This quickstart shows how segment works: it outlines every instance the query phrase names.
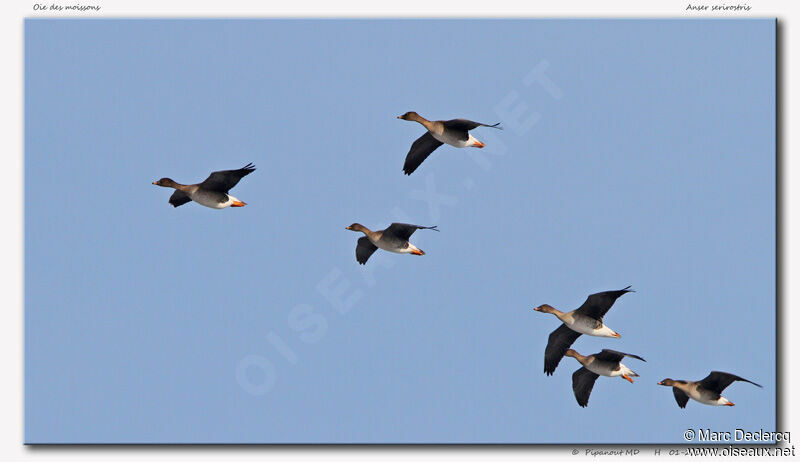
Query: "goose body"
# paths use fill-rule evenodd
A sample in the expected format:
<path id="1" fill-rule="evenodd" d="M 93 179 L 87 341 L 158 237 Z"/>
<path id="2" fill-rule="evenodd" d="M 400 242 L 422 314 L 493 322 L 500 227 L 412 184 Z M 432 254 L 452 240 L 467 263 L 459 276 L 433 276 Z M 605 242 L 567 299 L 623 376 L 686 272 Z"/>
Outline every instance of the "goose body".
<path id="1" fill-rule="evenodd" d="M 569 349 L 564 355 L 574 358 L 590 371 L 598 375 L 610 377 L 621 377 L 633 383 L 630 377 L 637 377 L 640 375 L 621 363 L 621 359 L 626 356 L 632 357 L 644 361 L 646 361 L 639 356 L 607 349 L 602 350 L 601 352 L 593 355 L 585 356 L 581 355 L 573 349 Z"/>
<path id="2" fill-rule="evenodd" d="M 734 406 L 734 404 L 726 398 L 721 395 L 722 391 L 735 381 L 742 381 L 750 383 L 761 388 L 763 387 L 756 383 L 729 373 L 717 371 L 712 371 L 707 377 L 699 381 L 695 381 L 675 380 L 667 378 L 658 383 L 659 385 L 672 387 L 675 400 L 680 408 L 685 408 L 690 398 L 703 404 L 714 406 Z"/>
<path id="3" fill-rule="evenodd" d="M 620 362 L 625 356 L 645 361 L 641 356 L 605 349 L 598 353 L 588 356 L 584 356 L 572 349 L 568 349 L 565 354 L 576 359 L 583 366 L 573 373 L 573 392 L 580 407 L 586 407 L 595 381 L 599 376 L 620 377 L 632 383 L 635 381 L 630 377 L 638 377 L 639 375 Z"/>
<path id="4" fill-rule="evenodd" d="M 717 397 L 708 391 L 695 386 L 696 387 L 689 387 L 684 392 L 692 399 L 703 404 L 715 406 L 733 406 L 736 405 L 726 398 L 720 395 Z"/>
<path id="5" fill-rule="evenodd" d="M 426 253 L 408 241 L 409 237 L 418 229 L 429 229 L 437 231 L 436 226 L 428 227 L 402 223 L 392 223 L 388 228 L 378 231 L 373 231 L 357 222 L 345 228 L 349 230 L 364 233 L 364 237 L 359 238 L 356 249 L 356 258 L 359 264 L 365 264 L 374 251 L 380 248 L 389 252 L 403 254 L 423 255 Z"/>
<path id="6" fill-rule="evenodd" d="M 169 178 L 163 178 L 151 184 L 160 186 L 174 188 L 174 192 L 168 201 L 174 207 L 178 207 L 188 202 L 194 202 L 210 208 L 219 209 L 230 207 L 241 207 L 247 205 L 227 192 L 244 177 L 256 169 L 251 163 L 240 169 L 212 172 L 208 178 L 201 183 L 188 185 L 180 184 Z"/>
<path id="7" fill-rule="evenodd" d="M 413 173 L 426 158 L 443 143 L 459 148 L 471 147 L 482 148 L 486 145 L 469 133 L 472 129 L 482 126 L 501 129 L 498 123 L 490 125 L 463 119 L 455 119 L 444 121 L 430 121 L 412 111 L 397 117 L 400 119 L 417 122 L 424 126 L 428 131 L 413 143 L 406 157 L 403 170 L 406 175 Z"/>
<path id="8" fill-rule="evenodd" d="M 237 207 L 246 205 L 246 204 L 230 194 L 216 191 L 211 191 L 198 188 L 194 191 L 187 194 L 191 200 L 199 204 L 210 208 L 219 209 L 230 207 Z"/>
<path id="9" fill-rule="evenodd" d="M 620 335 L 607 326 L 601 321 L 573 310 L 572 312 L 564 313 L 564 316 L 558 316 L 560 320 L 572 330 L 581 334 L 602 337 L 611 337 L 618 338 Z"/>
<path id="10" fill-rule="evenodd" d="M 467 133 L 467 138 L 465 139 L 455 132 L 445 130 L 442 134 L 431 133 L 434 139 L 444 144 L 447 144 L 458 148 L 473 147 L 481 148 L 486 145 L 477 139 L 471 134 Z"/>
<path id="11" fill-rule="evenodd" d="M 562 325 L 550 334 L 545 351 L 545 361 L 544 370 L 547 375 L 553 374 L 561 359 L 575 340 L 582 334 L 603 337 L 620 338 L 619 334 L 603 323 L 603 317 L 610 309 L 618 298 L 631 291 L 629 286 L 620 290 L 607 291 L 593 294 L 577 309 L 567 312 L 560 311 L 547 304 L 538 306 L 533 310 L 555 315 L 558 319 L 562 321 Z"/>
<path id="12" fill-rule="evenodd" d="M 424 255 L 424 252 L 413 244 L 409 242 L 405 245 L 398 245 L 390 239 L 384 239 L 383 236 L 374 240 L 368 236 L 368 238 L 377 248 L 394 253 L 403 254 L 407 254 Z"/>

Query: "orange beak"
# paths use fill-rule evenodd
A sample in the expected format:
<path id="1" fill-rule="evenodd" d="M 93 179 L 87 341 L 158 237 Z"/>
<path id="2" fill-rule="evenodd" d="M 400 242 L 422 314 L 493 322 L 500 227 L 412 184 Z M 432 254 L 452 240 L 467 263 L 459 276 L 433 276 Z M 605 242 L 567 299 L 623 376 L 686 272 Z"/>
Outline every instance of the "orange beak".
<path id="1" fill-rule="evenodd" d="M 473 146 L 473 147 L 480 148 L 486 147 L 484 146 L 486 145 L 482 142 L 478 141 L 477 140 Z"/>
<path id="2" fill-rule="evenodd" d="M 620 338 L 621 336 L 620 334 L 616 333 L 614 333 L 613 336 L 615 338 Z"/>
<path id="3" fill-rule="evenodd" d="M 731 402 L 729 402 L 724 405 L 728 406 L 735 406 L 735 404 Z"/>
<path id="4" fill-rule="evenodd" d="M 629 377 L 626 375 L 622 375 L 621 377 L 626 380 L 630 382 L 630 383 L 634 383 L 634 380 Z"/>
<path id="5" fill-rule="evenodd" d="M 425 255 L 425 252 L 421 250 L 413 250 L 411 253 L 414 255 L 420 255 L 418 256 Z"/>
<path id="6" fill-rule="evenodd" d="M 231 207 L 242 207 L 246 205 L 248 205 L 244 202 L 238 201 L 234 201 L 231 205 Z"/>
<path id="7" fill-rule="evenodd" d="M 153 185 L 157 185 L 158 184 L 157 181 L 152 182 Z"/>

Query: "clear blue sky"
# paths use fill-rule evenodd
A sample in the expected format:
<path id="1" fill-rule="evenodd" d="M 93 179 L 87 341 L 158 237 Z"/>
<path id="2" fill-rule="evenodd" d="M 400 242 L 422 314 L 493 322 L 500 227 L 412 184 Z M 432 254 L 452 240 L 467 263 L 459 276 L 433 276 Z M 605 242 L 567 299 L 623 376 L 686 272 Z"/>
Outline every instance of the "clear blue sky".
<path id="1" fill-rule="evenodd" d="M 26 443 L 130 442 L 405 442 L 682 443 L 685 428 L 775 430 L 775 25 L 773 20 L 472 20 L 448 21 L 352 20 L 57 20 L 25 21 Z M 641 355 L 649 362 L 624 361 L 642 376 L 634 383 L 600 377 L 586 409 L 577 406 L 570 385 L 577 361 L 565 357 L 553 378 L 543 375 L 543 350 L 558 319 L 531 310 L 543 302 L 568 311 L 580 305 L 588 294 L 630 285 L 638 292 L 623 296 L 604 320 L 622 339 L 582 337 L 573 346 L 584 355 L 608 347 Z M 401 173 L 404 157 L 423 127 L 395 118 L 410 109 L 432 119 L 464 118 L 505 125 L 504 132 L 480 127 L 473 134 L 488 145 L 484 150 L 441 147 L 409 178 Z M 171 191 L 149 184 L 165 175 L 185 184 L 202 180 L 213 170 L 239 168 L 251 161 L 259 168 L 231 191 L 249 206 L 218 211 L 190 203 L 175 210 L 166 202 Z M 423 258 L 378 251 L 364 268 L 354 261 L 357 234 L 343 229 L 354 221 L 379 230 L 394 221 L 440 226 L 441 232 L 419 231 L 411 240 L 428 253 Z M 764 389 L 736 382 L 723 393 L 738 406 L 715 409 L 692 402 L 682 411 L 660 379 L 702 379 L 711 369 L 735 373 L 764 385 Z"/>

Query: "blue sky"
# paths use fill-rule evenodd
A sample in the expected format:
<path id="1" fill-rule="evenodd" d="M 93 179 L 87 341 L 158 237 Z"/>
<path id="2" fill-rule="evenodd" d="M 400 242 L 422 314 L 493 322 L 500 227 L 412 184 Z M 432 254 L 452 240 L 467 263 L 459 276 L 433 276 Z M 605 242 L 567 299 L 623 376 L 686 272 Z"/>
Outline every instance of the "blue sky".
<path id="1" fill-rule="evenodd" d="M 25 442 L 420 442 L 681 443 L 687 427 L 721 431 L 775 429 L 775 152 L 774 20 L 473 20 L 447 21 L 353 20 L 27 20 L 25 23 L 26 363 Z M 642 355 L 648 362 L 624 361 L 642 376 L 634 383 L 600 377 L 587 409 L 577 407 L 570 385 L 576 361 L 566 357 L 552 378 L 542 374 L 543 350 L 557 319 L 531 310 L 544 302 L 565 310 L 577 308 L 589 293 L 630 285 L 638 292 L 623 296 L 604 319 L 622 339 L 582 337 L 573 346 L 583 354 L 610 348 Z M 464 118 L 505 125 L 503 132 L 481 127 L 473 134 L 488 145 L 483 150 L 440 147 L 410 178 L 402 174 L 403 158 L 423 127 L 395 118 L 410 109 L 432 119 Z M 249 206 L 218 211 L 191 204 L 174 209 L 166 203 L 170 192 L 149 183 L 166 175 L 184 184 L 203 180 L 212 170 L 239 168 L 251 161 L 259 168 L 231 191 Z M 343 228 L 356 221 L 378 230 L 395 220 L 440 227 L 441 232 L 419 231 L 411 240 L 426 252 L 424 258 L 376 252 L 365 268 L 354 262 L 355 234 Z M 702 379 L 711 369 L 735 373 L 765 386 L 735 383 L 723 393 L 738 406 L 716 409 L 693 402 L 680 411 L 661 378 Z"/>

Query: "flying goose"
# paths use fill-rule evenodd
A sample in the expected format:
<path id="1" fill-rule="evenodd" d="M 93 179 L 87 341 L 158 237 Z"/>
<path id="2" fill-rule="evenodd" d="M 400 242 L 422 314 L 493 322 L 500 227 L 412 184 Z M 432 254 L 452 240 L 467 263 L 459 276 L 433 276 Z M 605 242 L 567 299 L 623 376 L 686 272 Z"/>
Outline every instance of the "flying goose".
<path id="1" fill-rule="evenodd" d="M 550 334 L 545 352 L 544 372 L 548 375 L 552 375 L 567 350 L 581 334 L 604 337 L 612 337 L 619 338 L 620 335 L 603 324 L 603 316 L 607 313 L 618 298 L 628 292 L 633 292 L 629 286 L 620 290 L 607 291 L 593 294 L 577 309 L 569 312 L 562 312 L 547 304 L 534 308 L 535 311 L 554 314 L 563 324 Z"/>
<path id="2" fill-rule="evenodd" d="M 707 377 L 699 381 L 674 380 L 669 378 L 662 380 L 658 385 L 673 387 L 673 393 L 677 403 L 680 408 L 685 408 L 689 399 L 690 398 L 703 404 L 715 406 L 734 406 L 734 404 L 720 394 L 721 392 L 732 383 L 736 381 L 742 381 L 747 382 L 762 388 L 762 386 L 756 383 L 729 373 L 717 371 L 712 371 Z"/>
<path id="3" fill-rule="evenodd" d="M 485 144 L 472 136 L 468 131 L 481 126 L 502 129 L 498 123 L 491 125 L 476 122 L 464 119 L 456 119 L 444 121 L 430 121 L 412 111 L 397 117 L 399 119 L 418 122 L 426 128 L 427 132 L 413 143 L 406 157 L 403 169 L 404 173 L 408 175 L 415 171 L 424 160 L 436 149 L 444 143 L 460 148 L 467 147 L 483 148 Z"/>
<path id="4" fill-rule="evenodd" d="M 221 209 L 228 207 L 244 207 L 246 203 L 227 193 L 238 183 L 240 179 L 255 170 L 255 166 L 250 163 L 244 167 L 237 170 L 229 170 L 212 172 L 208 178 L 199 184 L 184 185 L 176 182 L 169 178 L 163 178 L 151 184 L 177 189 L 170 198 L 169 203 L 174 207 L 178 207 L 188 202 L 193 201 L 210 208 Z"/>
<path id="5" fill-rule="evenodd" d="M 384 230 L 378 231 L 372 231 L 359 223 L 355 223 L 345 228 L 348 230 L 359 232 L 363 232 L 365 236 L 358 239 L 356 250 L 356 258 L 358 262 L 363 265 L 378 248 L 395 253 L 409 253 L 415 255 L 424 255 L 425 253 L 408 241 L 411 235 L 418 229 L 429 229 L 439 232 L 436 226 L 427 227 L 410 224 L 398 223 L 392 223 L 389 227 Z"/>
<path id="6" fill-rule="evenodd" d="M 597 378 L 601 375 L 609 377 L 621 377 L 633 384 L 633 377 L 638 377 L 639 375 L 620 362 L 626 356 L 645 361 L 642 357 L 635 355 L 616 351 L 608 349 L 604 349 L 599 353 L 587 356 L 584 356 L 572 349 L 568 349 L 565 354 L 576 359 L 583 366 L 574 372 L 572 376 L 573 390 L 578 404 L 582 407 L 586 407 L 593 387 Z"/>

